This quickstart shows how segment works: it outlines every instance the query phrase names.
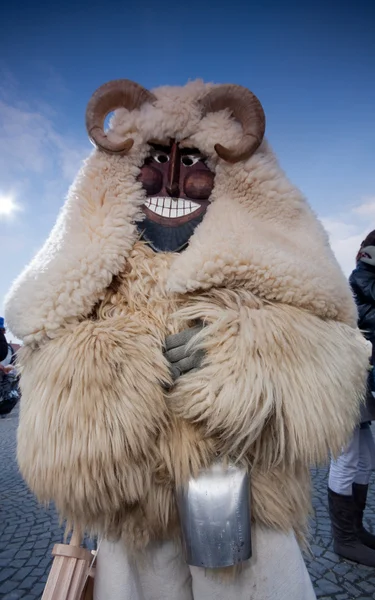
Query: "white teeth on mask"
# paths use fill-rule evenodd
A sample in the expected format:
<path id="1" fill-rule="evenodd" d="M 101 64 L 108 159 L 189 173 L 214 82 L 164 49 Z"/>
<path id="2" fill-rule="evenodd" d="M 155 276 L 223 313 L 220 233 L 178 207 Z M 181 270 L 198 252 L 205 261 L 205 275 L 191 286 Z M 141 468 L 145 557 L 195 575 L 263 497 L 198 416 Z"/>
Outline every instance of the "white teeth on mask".
<path id="1" fill-rule="evenodd" d="M 161 197 L 154 197 L 146 199 L 145 205 L 150 211 L 158 215 L 169 218 L 176 218 L 191 214 L 200 208 L 200 204 L 187 200 L 179 198 Z"/>

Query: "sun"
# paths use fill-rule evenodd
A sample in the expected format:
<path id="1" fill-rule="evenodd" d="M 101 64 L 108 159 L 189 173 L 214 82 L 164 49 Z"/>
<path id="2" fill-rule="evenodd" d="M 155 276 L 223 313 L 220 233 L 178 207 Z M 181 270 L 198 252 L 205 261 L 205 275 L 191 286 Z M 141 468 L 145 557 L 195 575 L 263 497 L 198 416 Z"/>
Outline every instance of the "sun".
<path id="1" fill-rule="evenodd" d="M 0 194 L 0 217 L 4 216 L 7 217 L 12 216 L 19 208 L 17 204 L 15 203 L 14 198 L 10 195 L 4 195 Z"/>

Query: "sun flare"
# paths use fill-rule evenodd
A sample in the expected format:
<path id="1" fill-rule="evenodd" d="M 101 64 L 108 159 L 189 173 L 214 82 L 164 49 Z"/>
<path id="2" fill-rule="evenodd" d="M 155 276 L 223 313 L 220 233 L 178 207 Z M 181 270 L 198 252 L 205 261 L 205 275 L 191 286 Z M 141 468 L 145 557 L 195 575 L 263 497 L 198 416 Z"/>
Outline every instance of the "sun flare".
<path id="1" fill-rule="evenodd" d="M 0 217 L 3 216 L 10 216 L 14 214 L 18 209 L 19 208 L 11 195 L 4 195 L 0 194 Z"/>

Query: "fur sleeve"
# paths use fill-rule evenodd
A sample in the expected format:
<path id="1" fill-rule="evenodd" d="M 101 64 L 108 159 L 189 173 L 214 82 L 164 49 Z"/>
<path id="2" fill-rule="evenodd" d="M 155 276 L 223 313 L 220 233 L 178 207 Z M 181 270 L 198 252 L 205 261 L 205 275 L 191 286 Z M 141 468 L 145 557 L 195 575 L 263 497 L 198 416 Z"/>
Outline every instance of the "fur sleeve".
<path id="1" fill-rule="evenodd" d="M 253 463 L 268 468 L 282 461 L 293 462 L 298 460 L 308 464 L 318 463 L 326 459 L 330 451 L 337 454 L 356 423 L 365 386 L 368 354 L 362 337 L 358 331 L 344 324 L 332 321 L 325 321 L 303 310 L 284 305 L 265 304 L 254 300 L 252 308 L 239 303 L 235 293 L 226 308 L 200 301 L 193 310 L 183 312 L 182 318 L 205 318 L 208 323 L 196 340 L 196 344 L 205 350 L 206 358 L 200 371 L 182 376 L 170 394 L 171 407 L 180 417 L 204 424 L 208 436 L 215 435 L 222 451 L 236 457 L 246 454 Z"/>
<path id="2" fill-rule="evenodd" d="M 156 373 L 161 377 L 167 370 L 161 350 L 151 336 L 139 334 L 130 320 L 124 323 L 124 318 L 110 318 L 101 322 L 85 321 L 78 325 L 74 333 L 66 333 L 35 350 L 25 347 L 20 355 L 22 398 L 18 443 L 18 459 L 21 472 L 30 487 L 42 502 L 54 501 L 62 517 L 90 527 L 108 528 L 108 519 L 116 517 L 125 506 L 135 502 L 146 493 L 153 466 L 153 445 L 165 423 L 165 404 L 162 389 Z"/>
<path id="3" fill-rule="evenodd" d="M 137 230 L 134 222 L 139 216 L 139 207 L 143 200 L 140 183 L 136 181 L 137 169 L 130 163 L 123 164 L 119 156 L 105 156 L 100 152 L 94 151 L 93 155 L 83 166 L 69 192 L 68 197 L 48 238 L 34 258 L 13 283 L 5 299 L 5 316 L 12 333 L 27 344 L 38 345 L 56 337 L 67 328 L 74 328 L 79 320 L 88 316 L 99 301 L 115 276 L 123 270 L 128 256 L 137 238 Z M 124 186 L 123 179 L 128 181 Z"/>

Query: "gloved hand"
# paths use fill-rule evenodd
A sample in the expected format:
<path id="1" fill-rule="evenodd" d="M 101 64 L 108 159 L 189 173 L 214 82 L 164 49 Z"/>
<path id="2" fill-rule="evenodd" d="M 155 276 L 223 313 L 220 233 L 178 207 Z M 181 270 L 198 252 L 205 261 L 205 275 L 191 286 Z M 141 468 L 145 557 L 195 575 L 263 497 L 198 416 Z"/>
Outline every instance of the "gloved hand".
<path id="1" fill-rule="evenodd" d="M 200 368 L 204 355 L 204 351 L 188 347 L 188 345 L 191 340 L 203 327 L 203 323 L 196 326 L 188 328 L 176 334 L 167 337 L 165 343 L 165 355 L 170 364 L 170 369 L 173 381 L 175 382 L 179 376 L 188 372 L 196 371 Z"/>

